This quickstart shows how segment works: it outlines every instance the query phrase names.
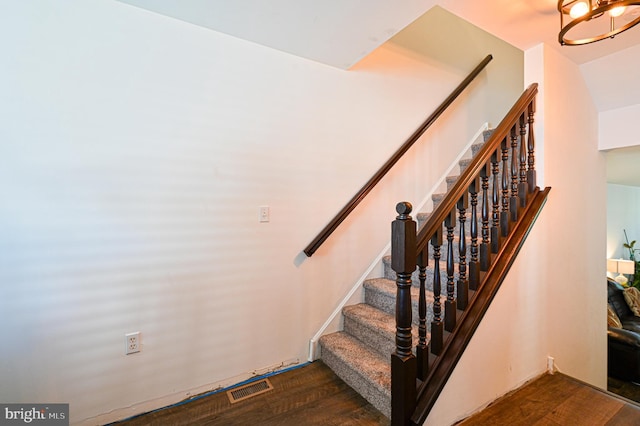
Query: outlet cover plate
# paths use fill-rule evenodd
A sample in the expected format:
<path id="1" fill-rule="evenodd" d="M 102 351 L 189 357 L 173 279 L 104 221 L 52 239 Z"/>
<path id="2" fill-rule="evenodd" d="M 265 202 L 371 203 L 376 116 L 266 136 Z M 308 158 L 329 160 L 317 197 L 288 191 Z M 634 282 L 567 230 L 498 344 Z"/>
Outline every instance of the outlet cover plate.
<path id="1" fill-rule="evenodd" d="M 127 355 L 135 353 L 140 352 L 140 332 L 134 332 L 125 334 L 125 354 Z"/>

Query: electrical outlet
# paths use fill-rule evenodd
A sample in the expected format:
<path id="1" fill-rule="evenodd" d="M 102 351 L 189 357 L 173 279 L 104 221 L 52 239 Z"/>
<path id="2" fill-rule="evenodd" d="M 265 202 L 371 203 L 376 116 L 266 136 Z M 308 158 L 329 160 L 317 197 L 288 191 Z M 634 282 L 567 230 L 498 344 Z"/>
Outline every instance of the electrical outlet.
<path id="1" fill-rule="evenodd" d="M 135 353 L 140 352 L 140 332 L 129 333 L 125 334 L 125 354 L 127 355 Z"/>

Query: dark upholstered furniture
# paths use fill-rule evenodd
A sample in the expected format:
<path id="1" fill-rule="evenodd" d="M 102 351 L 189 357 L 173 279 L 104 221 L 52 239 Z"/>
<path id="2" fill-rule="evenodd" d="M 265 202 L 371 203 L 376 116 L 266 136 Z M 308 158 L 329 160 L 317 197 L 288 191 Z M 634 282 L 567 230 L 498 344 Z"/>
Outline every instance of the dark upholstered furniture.
<path id="1" fill-rule="evenodd" d="M 622 380 L 640 383 L 640 317 L 635 316 L 628 306 L 623 295 L 623 287 L 613 280 L 607 279 L 608 301 L 618 316 L 622 324 L 623 328 L 608 327 L 608 375 Z"/>

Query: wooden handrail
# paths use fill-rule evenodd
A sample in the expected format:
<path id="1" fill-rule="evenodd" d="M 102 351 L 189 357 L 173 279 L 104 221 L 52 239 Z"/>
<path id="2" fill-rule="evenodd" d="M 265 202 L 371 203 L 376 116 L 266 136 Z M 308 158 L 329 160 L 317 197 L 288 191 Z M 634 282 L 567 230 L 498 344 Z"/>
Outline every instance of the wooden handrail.
<path id="1" fill-rule="evenodd" d="M 487 55 L 476 67 L 457 87 L 425 121 L 377 172 L 373 176 L 354 196 L 342 209 L 322 230 L 303 251 L 310 258 L 324 242 L 390 170 L 424 133 L 453 102 L 462 92 L 477 76 L 493 58 L 492 55 Z"/>
<path id="2" fill-rule="evenodd" d="M 498 126 L 493 132 L 490 138 L 483 146 L 448 193 L 440 203 L 437 210 L 431 215 L 418 234 L 417 239 L 417 251 L 419 252 L 424 249 L 431 237 L 454 208 L 462 193 L 468 188 L 484 166 L 490 159 L 492 154 L 496 149 L 500 142 L 508 136 L 511 128 L 518 119 L 528 105 L 532 103 L 538 91 L 538 83 L 533 83 L 526 89 Z"/>

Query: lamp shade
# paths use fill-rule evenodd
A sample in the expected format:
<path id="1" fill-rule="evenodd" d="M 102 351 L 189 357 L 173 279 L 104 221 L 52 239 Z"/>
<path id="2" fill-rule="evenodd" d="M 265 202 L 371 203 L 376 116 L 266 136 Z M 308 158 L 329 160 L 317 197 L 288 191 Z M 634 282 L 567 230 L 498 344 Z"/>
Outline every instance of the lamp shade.
<path id="1" fill-rule="evenodd" d="M 628 282 L 628 278 L 622 274 L 634 274 L 635 270 L 635 262 L 630 260 L 616 259 L 607 259 L 607 271 L 618 274 L 614 279 L 615 281 L 624 286 L 626 286 Z"/>
<path id="2" fill-rule="evenodd" d="M 618 271 L 618 260 L 616 259 L 607 259 L 607 271 L 614 273 L 617 273 Z"/>
<path id="3" fill-rule="evenodd" d="M 633 274 L 635 271 L 634 266 L 635 266 L 633 261 L 629 260 L 618 260 L 618 271 L 616 272 L 623 274 Z"/>

